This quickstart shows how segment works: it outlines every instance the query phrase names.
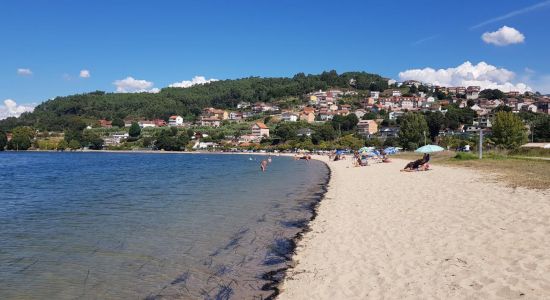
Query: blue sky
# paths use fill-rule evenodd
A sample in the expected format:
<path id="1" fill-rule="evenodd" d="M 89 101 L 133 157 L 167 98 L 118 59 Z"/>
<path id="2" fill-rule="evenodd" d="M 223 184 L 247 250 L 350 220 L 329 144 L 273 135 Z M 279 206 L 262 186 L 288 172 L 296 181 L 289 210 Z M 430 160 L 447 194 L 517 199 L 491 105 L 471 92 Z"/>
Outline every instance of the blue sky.
<path id="1" fill-rule="evenodd" d="M 148 82 L 147 88 L 159 88 L 198 76 L 221 79 L 255 76 L 290 76 L 297 72 L 314 73 L 332 69 L 342 72 L 355 70 L 372 72 L 400 80 L 399 73 L 411 69 L 433 68 L 438 69 L 456 68 L 469 60 L 477 73 L 479 61 L 488 63 L 482 69 L 490 75 L 475 80 L 510 82 L 514 87 L 521 82 L 535 90 L 550 94 L 550 40 L 548 22 L 550 15 L 550 1 L 535 0 L 453 1 L 304 1 L 288 0 L 266 1 L 136 1 L 84 1 L 13 0 L 2 2 L 0 9 L 0 100 L 11 99 L 19 105 L 36 104 L 52 97 L 96 90 L 114 91 L 118 88 L 112 82 L 130 77 Z M 451 84 L 461 80 L 458 69 L 446 70 L 452 78 L 442 79 L 425 70 L 405 73 L 405 77 L 415 74 Z M 517 30 L 516 36 L 508 37 L 497 31 L 504 26 Z M 483 33 L 494 33 L 490 43 L 482 39 Z M 79 78 L 80 70 L 89 70 L 90 78 Z M 504 72 L 501 68 L 511 71 L 514 75 Z"/>

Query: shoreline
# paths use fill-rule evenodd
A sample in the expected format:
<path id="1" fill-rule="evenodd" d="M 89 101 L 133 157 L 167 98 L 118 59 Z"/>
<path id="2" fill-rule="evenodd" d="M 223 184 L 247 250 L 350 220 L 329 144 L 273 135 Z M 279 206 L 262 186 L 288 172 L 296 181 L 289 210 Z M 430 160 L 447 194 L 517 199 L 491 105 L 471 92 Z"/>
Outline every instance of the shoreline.
<path id="1" fill-rule="evenodd" d="M 511 188 L 500 182 L 489 182 L 486 174 L 466 169 L 436 165 L 432 171 L 410 173 L 397 171 L 407 162 L 396 158 L 389 164 L 375 164 L 367 167 L 353 168 L 350 160 L 327 162 L 326 157 L 313 156 L 325 163 L 332 172 L 325 195 L 315 209 L 316 216 L 307 225 L 307 229 L 297 240 L 296 251 L 292 258 L 295 265 L 288 269 L 278 287 L 280 292 L 276 299 L 398 299 L 415 297 L 424 298 L 512 298 L 537 299 L 550 297 L 550 214 L 549 191 L 531 190 L 523 188 Z"/>
<path id="2" fill-rule="evenodd" d="M 272 294 L 265 298 L 265 300 L 272 300 L 277 298 L 281 293 L 281 286 L 285 279 L 288 275 L 288 271 L 295 267 L 296 263 L 295 258 L 298 245 L 305 235 L 312 230 L 311 226 L 311 222 L 315 220 L 318 215 L 318 207 L 320 206 L 328 191 L 328 186 L 331 180 L 332 174 L 332 170 L 326 161 L 320 159 L 320 157 L 312 158 L 320 162 L 325 166 L 327 173 L 325 180 L 319 184 L 321 190 L 314 194 L 314 200 L 308 205 L 307 209 L 311 215 L 309 219 L 305 222 L 303 226 L 299 227 L 300 230 L 291 238 L 291 246 L 285 254 L 285 258 L 289 265 L 285 267 L 262 274 L 261 278 L 271 282 L 266 284 L 262 288 L 263 291 L 273 291 Z"/>

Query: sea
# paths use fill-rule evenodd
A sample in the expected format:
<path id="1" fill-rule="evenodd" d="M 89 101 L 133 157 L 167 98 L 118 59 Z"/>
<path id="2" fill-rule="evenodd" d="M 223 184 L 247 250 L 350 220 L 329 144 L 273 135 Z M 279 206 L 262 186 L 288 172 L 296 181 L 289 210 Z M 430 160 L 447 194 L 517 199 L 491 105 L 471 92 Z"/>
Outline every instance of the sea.
<path id="1" fill-rule="evenodd" d="M 322 197 L 329 175 L 329 169 L 321 162 L 299 160 L 275 155 L 264 173 L 260 169 L 260 161 L 268 157 L 253 155 L 74 152 L 0 152 L 0 299 L 269 299 L 278 295 L 277 283 L 282 279 L 285 270 L 293 264 L 291 259 L 296 240 L 307 227 L 307 223 L 314 215 L 314 208 Z"/>

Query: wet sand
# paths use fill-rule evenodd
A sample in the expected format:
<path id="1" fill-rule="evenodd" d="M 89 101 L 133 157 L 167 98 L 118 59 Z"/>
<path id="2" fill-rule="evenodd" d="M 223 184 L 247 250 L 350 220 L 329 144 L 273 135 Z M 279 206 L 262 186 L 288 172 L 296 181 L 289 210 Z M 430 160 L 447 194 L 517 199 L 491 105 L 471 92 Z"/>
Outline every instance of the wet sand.
<path id="1" fill-rule="evenodd" d="M 437 166 L 432 171 L 409 173 L 399 171 L 407 161 L 396 160 L 388 164 L 375 164 L 368 167 L 354 168 L 349 160 L 328 163 L 332 173 L 327 193 L 317 210 L 318 215 L 310 224 L 310 229 L 298 243 L 295 267 L 287 271 L 278 299 L 550 299 L 550 191 L 538 191 L 519 188 L 513 189 L 471 170 Z"/>

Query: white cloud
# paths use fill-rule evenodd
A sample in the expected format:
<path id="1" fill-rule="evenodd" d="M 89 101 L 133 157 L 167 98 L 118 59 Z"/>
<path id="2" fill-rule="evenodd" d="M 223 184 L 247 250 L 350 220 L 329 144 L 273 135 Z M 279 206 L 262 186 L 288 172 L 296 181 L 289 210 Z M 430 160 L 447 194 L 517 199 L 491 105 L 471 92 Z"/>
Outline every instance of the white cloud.
<path id="1" fill-rule="evenodd" d="M 144 92 L 151 93 L 157 93 L 161 90 L 157 88 L 152 88 L 154 83 L 149 81 L 143 80 L 134 79 L 134 78 L 130 76 L 124 79 L 114 81 L 113 83 L 116 87 L 116 92 L 121 93 L 140 93 Z"/>
<path id="2" fill-rule="evenodd" d="M 483 89 L 499 89 L 505 92 L 514 91 L 524 92 L 527 91 L 532 91 L 531 87 L 524 83 L 512 83 L 515 73 L 506 69 L 493 66 L 483 62 L 474 65 L 468 61 L 456 67 L 438 70 L 431 68 L 417 69 L 407 70 L 399 73 L 400 80 L 417 80 L 442 86 L 479 86 Z"/>
<path id="3" fill-rule="evenodd" d="M 6 99 L 5 101 L 4 99 L 4 105 L 0 106 L 0 119 L 4 119 L 10 117 L 19 117 L 22 113 L 26 112 L 30 112 L 34 110 L 34 106 L 30 105 L 18 105 L 14 100 L 10 99 Z"/>
<path id="4" fill-rule="evenodd" d="M 196 76 L 191 80 L 190 81 L 186 80 L 179 82 L 174 83 L 169 85 L 169 87 L 187 88 L 196 85 L 200 85 L 218 81 L 218 79 L 210 78 L 212 79 L 207 79 L 203 76 Z"/>
<path id="5" fill-rule="evenodd" d="M 29 76 L 33 74 L 33 73 L 30 69 L 26 68 L 20 68 L 18 69 L 17 70 L 17 74 L 21 76 Z"/>
<path id="6" fill-rule="evenodd" d="M 85 69 L 84 69 L 80 71 L 79 76 L 81 78 L 90 78 L 91 76 L 90 71 Z"/>
<path id="7" fill-rule="evenodd" d="M 484 42 L 488 44 L 493 44 L 499 46 L 504 46 L 508 45 L 513 44 L 523 43 L 526 37 L 520 32 L 514 28 L 506 26 L 504 26 L 496 31 L 492 32 L 487 32 L 483 33 L 481 37 Z"/>

